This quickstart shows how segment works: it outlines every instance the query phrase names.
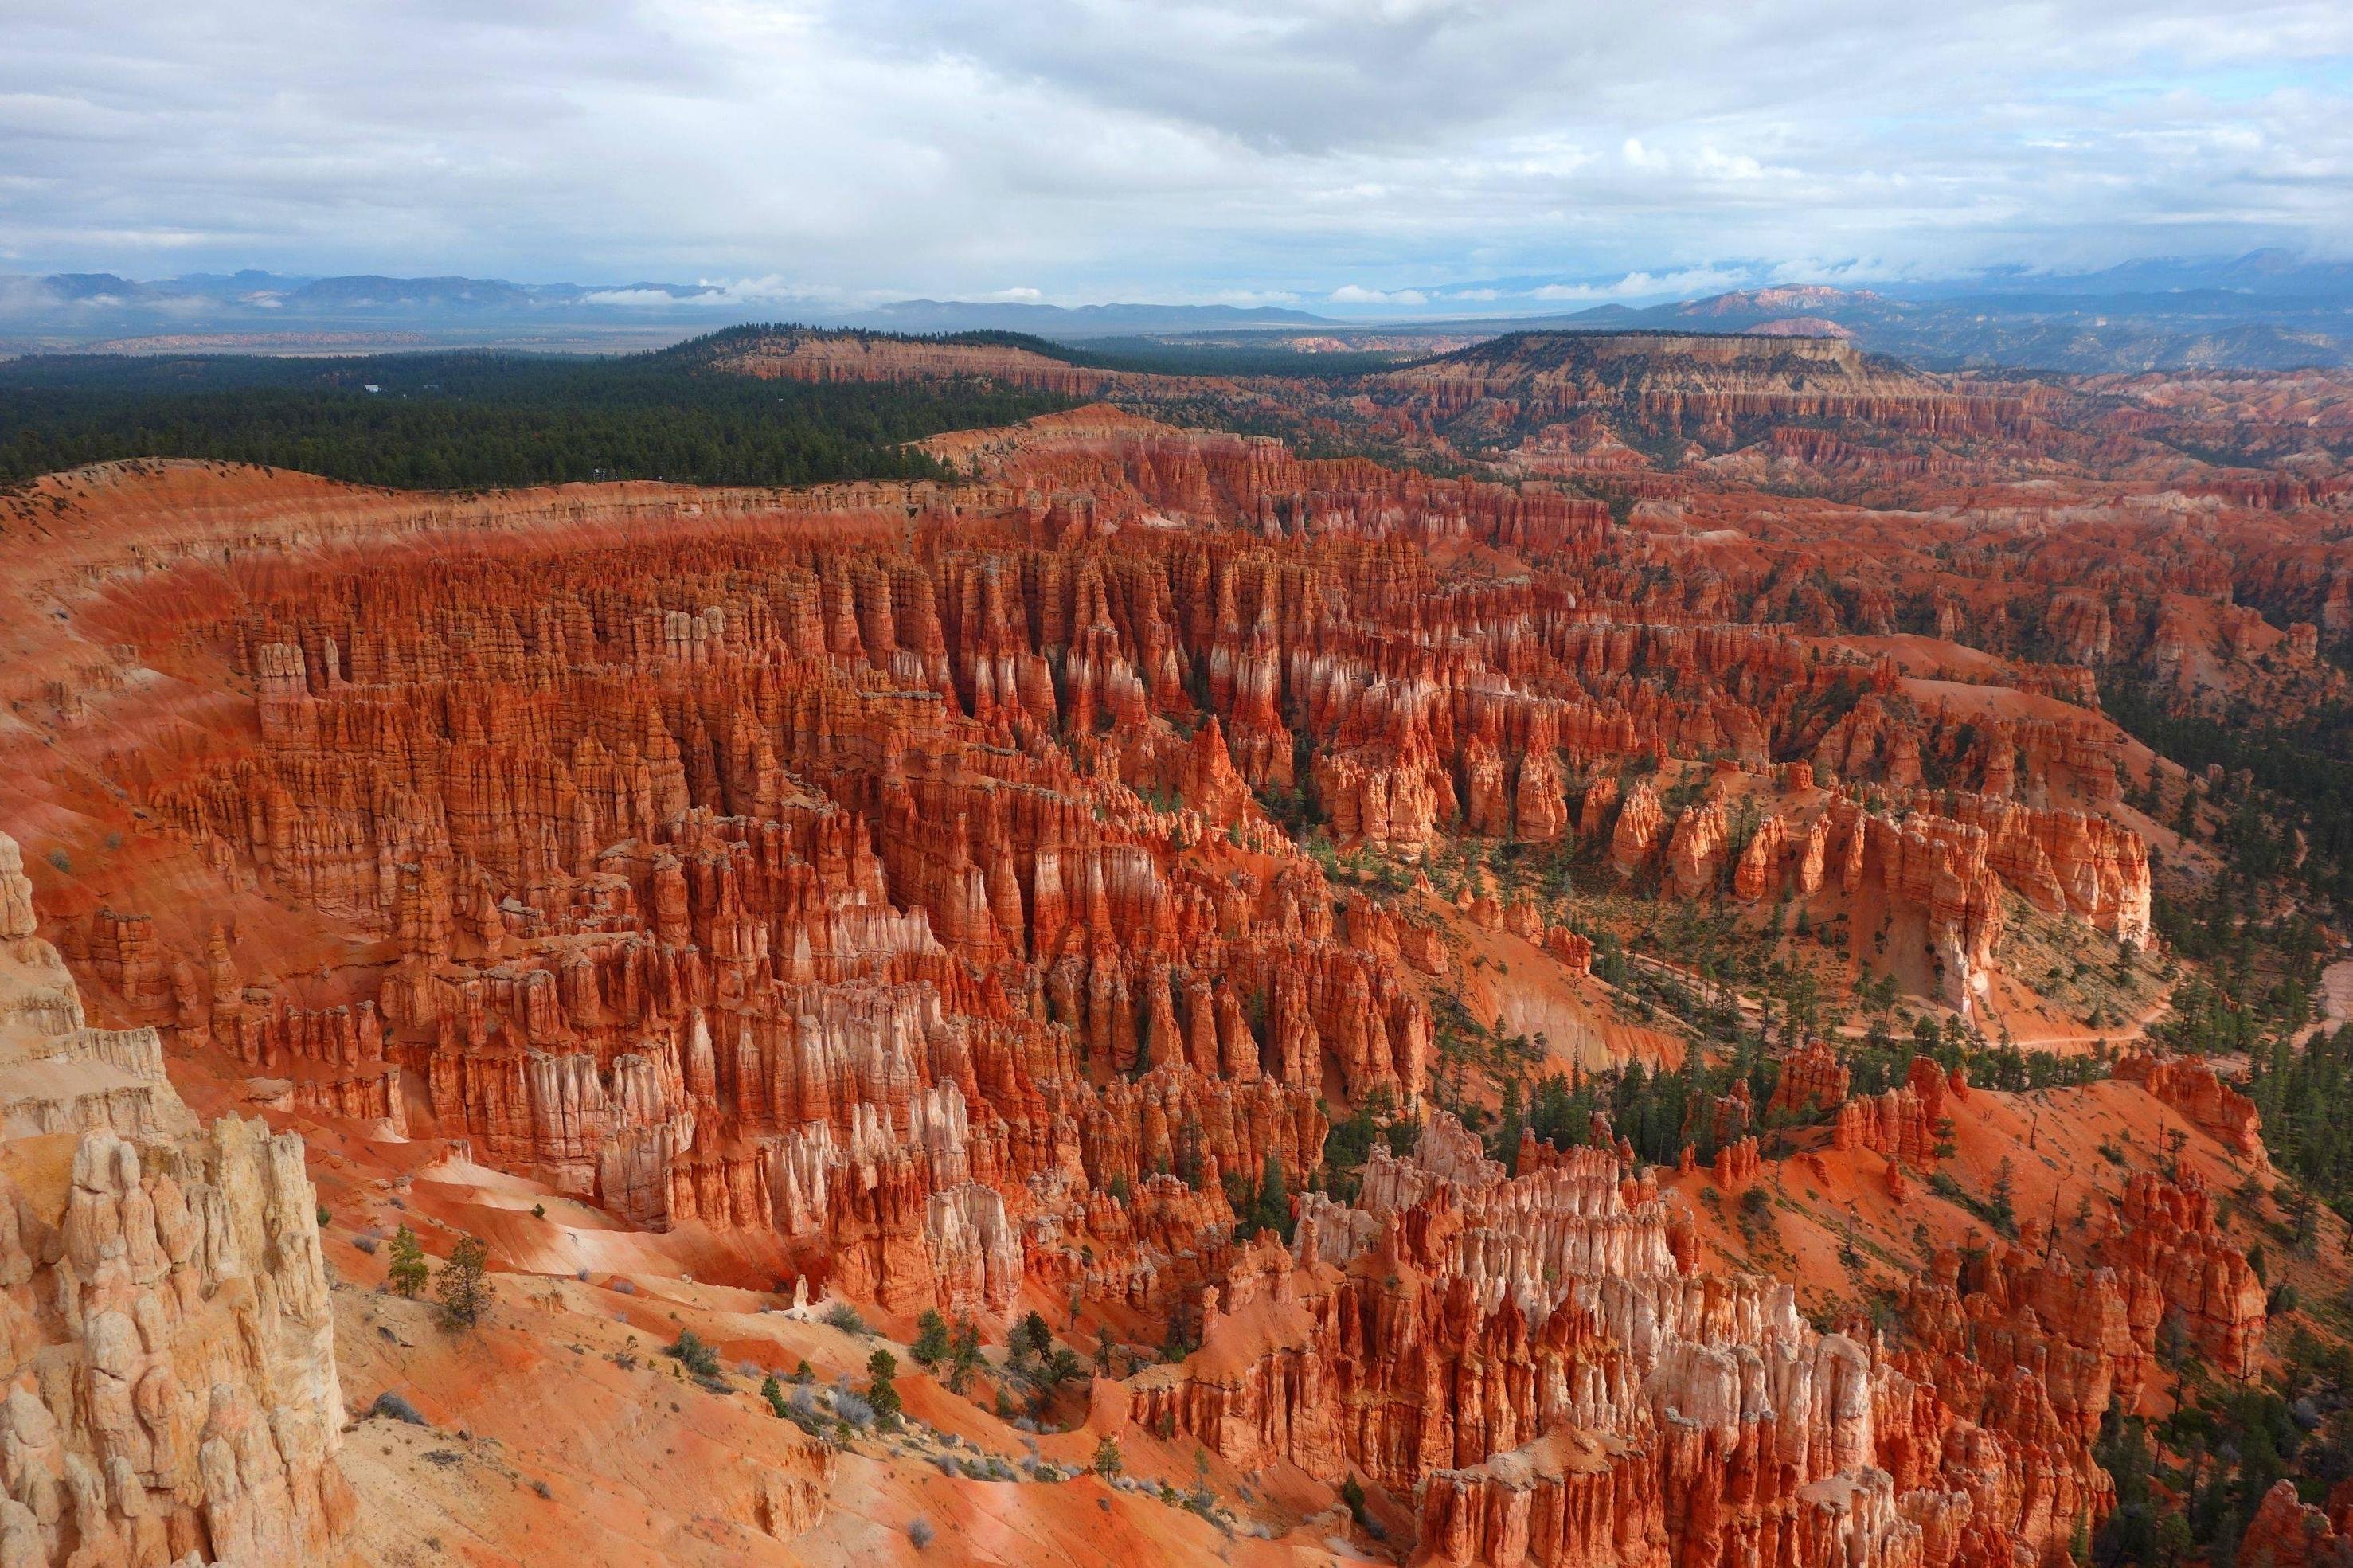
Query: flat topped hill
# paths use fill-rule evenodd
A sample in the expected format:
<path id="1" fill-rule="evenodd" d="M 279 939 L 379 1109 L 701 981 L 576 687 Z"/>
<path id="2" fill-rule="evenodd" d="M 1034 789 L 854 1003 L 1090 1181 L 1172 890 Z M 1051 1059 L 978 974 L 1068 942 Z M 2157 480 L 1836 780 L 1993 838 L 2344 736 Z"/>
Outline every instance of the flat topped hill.
<path id="1" fill-rule="evenodd" d="M 1892 361 L 1872 359 L 1846 339 L 1726 334 L 1630 332 L 1626 333 L 1514 333 L 1390 372 L 1383 380 L 1409 384 L 1461 376 L 1540 378 L 1599 373 L 1614 381 L 1626 374 L 1702 374 L 1712 371 L 1791 376 L 1888 376 L 1926 383 Z"/>

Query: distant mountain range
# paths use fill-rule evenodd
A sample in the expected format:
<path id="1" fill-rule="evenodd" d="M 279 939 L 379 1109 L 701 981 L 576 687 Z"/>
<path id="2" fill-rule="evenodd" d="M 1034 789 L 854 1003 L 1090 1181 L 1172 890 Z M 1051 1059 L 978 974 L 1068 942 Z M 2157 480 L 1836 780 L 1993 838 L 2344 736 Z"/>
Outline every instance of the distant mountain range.
<path id="1" fill-rule="evenodd" d="M 107 272 L 0 276 L 0 354 L 47 350 L 313 352 L 470 344 L 578 349 L 643 347 L 754 318 L 915 334 L 1006 329 L 1067 343 L 1130 337 L 1310 348 L 1444 346 L 1517 329 L 1662 329 L 1841 336 L 1930 368 L 2002 367 L 2084 372 L 2202 366 L 2271 369 L 2353 364 L 2353 262 L 2314 261 L 2269 249 L 2222 260 L 2148 259 L 2078 275 L 1999 269 L 1964 279 L 1850 290 L 1819 285 L 1768 286 L 1687 300 L 1546 311 L 1541 291 L 1572 286 L 1524 278 L 1399 292 L 1395 306 L 1351 307 L 1348 317 L 1271 307 L 1117 303 L 1067 307 L 1035 302 L 912 300 L 853 308 L 712 283 L 524 284 L 494 279 L 357 275 L 303 279 L 252 270 L 140 281 Z M 1463 313 L 1474 302 L 1493 313 Z"/>
<path id="2" fill-rule="evenodd" d="M 111 273 L 0 276 L 0 334 L 66 344 L 248 334 L 276 337 L 352 329 L 470 337 L 501 328 L 522 331 L 659 326 L 678 335 L 762 317 L 907 333 L 1011 330 L 1060 338 L 1317 325 L 1326 319 L 1305 312 L 1265 307 L 1113 303 L 1069 308 L 1036 302 L 910 300 L 853 309 L 787 295 L 770 295 L 719 285 L 654 282 L 522 284 L 497 279 L 357 275 L 311 279 L 244 270 L 142 282 Z"/>

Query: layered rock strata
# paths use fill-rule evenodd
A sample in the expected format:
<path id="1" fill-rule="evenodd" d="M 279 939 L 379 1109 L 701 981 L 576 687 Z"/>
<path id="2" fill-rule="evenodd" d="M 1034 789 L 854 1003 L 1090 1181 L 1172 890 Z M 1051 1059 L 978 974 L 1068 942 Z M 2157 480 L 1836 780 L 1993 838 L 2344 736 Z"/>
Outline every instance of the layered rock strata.
<path id="1" fill-rule="evenodd" d="M 100 1032 L 83 1027 L 79 999 L 54 948 L 34 935 L 30 892 L 13 842 L 0 837 L 0 1075 L 7 1084 L 6 1157 L 0 1171 L 0 1324 L 9 1361 L 0 1435 L 0 1561 L 20 1566 L 306 1565 L 335 1561 L 353 1504 L 334 1458 L 344 1418 L 332 1347 L 332 1309 L 301 1137 L 228 1117 L 201 1131 L 163 1075 L 163 1050 L 153 1031 Z"/>

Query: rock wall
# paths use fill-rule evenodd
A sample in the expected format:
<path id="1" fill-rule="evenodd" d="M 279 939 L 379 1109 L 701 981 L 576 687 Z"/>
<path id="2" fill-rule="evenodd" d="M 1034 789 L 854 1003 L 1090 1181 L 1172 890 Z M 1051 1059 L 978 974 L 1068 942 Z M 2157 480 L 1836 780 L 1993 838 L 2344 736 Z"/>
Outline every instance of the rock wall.
<path id="1" fill-rule="evenodd" d="M 0 836 L 0 1075 L 9 1107 L 0 1193 L 0 1334 L 9 1366 L 0 1436 L 0 1561 L 17 1565 L 314 1564 L 332 1561 L 350 1521 L 351 1497 L 334 1460 L 344 1417 L 333 1354 L 332 1310 L 301 1138 L 230 1117 L 200 1130 L 164 1076 L 162 1049 L 152 1030 L 112 1033 L 82 1028 L 79 999 L 54 948 L 33 935 L 31 895 L 13 842 Z"/>
<path id="2" fill-rule="evenodd" d="M 1862 1328 L 1821 1334 L 1799 1319 L 1789 1287 L 1702 1269 L 1691 1223 L 1605 1150 L 1579 1149 L 1511 1180 L 1442 1114 L 1407 1160 L 1376 1149 L 1356 1209 L 1312 1194 L 1301 1200 L 1294 1255 L 1265 1239 L 1229 1264 L 1207 1292 L 1202 1347 L 1184 1362 L 1131 1379 L 1134 1420 L 1163 1435 L 1188 1436 L 1244 1468 L 1286 1458 L 1320 1476 L 1351 1470 L 1420 1504 L 1416 1563 L 1489 1565 L 1704 1563 L 2004 1564 L 2063 1551 L 2076 1522 L 2113 1506 L 2113 1489 L 2090 1452 L 2113 1391 L 2137 1389 L 2152 1356 L 2156 1319 L 2141 1300 L 2149 1282 L 2004 1255 L 1967 1278 L 1950 1255 L 1903 1301 L 1903 1349 Z"/>

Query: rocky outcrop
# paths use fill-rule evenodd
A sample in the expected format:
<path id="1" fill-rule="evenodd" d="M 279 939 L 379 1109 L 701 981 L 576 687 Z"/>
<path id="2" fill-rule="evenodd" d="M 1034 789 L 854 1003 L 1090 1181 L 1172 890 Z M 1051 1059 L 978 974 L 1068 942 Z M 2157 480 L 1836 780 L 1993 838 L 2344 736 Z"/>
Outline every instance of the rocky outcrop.
<path id="1" fill-rule="evenodd" d="M 2281 1479 L 2266 1493 L 2242 1537 L 2236 1561 L 2239 1568 L 2343 1568 L 2353 1563 L 2353 1494 L 2342 1481 L 2330 1492 L 2326 1509 L 2303 1504 L 2295 1480 Z"/>
<path id="2" fill-rule="evenodd" d="M 344 1417 L 333 1352 L 332 1310 L 301 1138 L 227 1117 L 201 1132 L 165 1079 L 153 1031 L 135 1041 L 82 1027 L 79 997 L 51 946 L 31 935 L 30 897 L 12 842 L 0 837 L 0 1054 L 5 1054 L 12 1175 L 0 1177 L 0 1328 L 11 1366 L 0 1450 L 0 1556 L 12 1564 L 312 1564 L 332 1560 L 351 1519 L 351 1497 L 334 1461 Z"/>
<path id="3" fill-rule="evenodd" d="M 1839 1107 L 1833 1133 L 1833 1148 L 1872 1150 L 1893 1162 L 1900 1161 L 1922 1170 L 1933 1167 L 1942 1138 L 1946 1097 L 1962 1084 L 1958 1069 L 1949 1075 L 1930 1058 L 1916 1055 L 1911 1062 L 1905 1084 L 1880 1094 L 1846 1099 Z"/>
<path id="4" fill-rule="evenodd" d="M 2158 1171 L 2138 1171 L 2127 1181 L 2116 1230 L 2098 1240 L 2093 1255 L 2136 1281 L 2157 1304 L 2144 1314 L 2154 1323 L 2160 1315 L 2178 1315 L 2189 1335 L 2227 1376 L 2251 1377 L 2261 1350 L 2266 1318 L 2266 1292 L 2246 1258 L 2216 1224 L 2211 1192 L 2194 1173 L 2184 1170 L 2173 1181 Z"/>
<path id="5" fill-rule="evenodd" d="M 2117 1060 L 2112 1075 L 2138 1085 L 2244 1157 L 2269 1163 L 2260 1135 L 2260 1114 L 2253 1100 L 2225 1082 L 2211 1065 L 2198 1057 L 2162 1056 L 2137 1050 Z"/>
<path id="6" fill-rule="evenodd" d="M 2090 1283 L 2013 1255 L 1966 1279 L 1952 1258 L 1905 1304 L 1914 1348 L 1894 1353 L 1868 1332 L 1820 1334 L 1799 1319 L 1788 1287 L 1702 1270 L 1687 1221 L 1599 1148 L 1531 1161 L 1512 1180 L 1442 1114 L 1408 1160 L 1376 1148 L 1354 1210 L 1313 1193 L 1299 1205 L 1294 1255 L 1262 1237 L 1211 1283 L 1198 1351 L 1130 1381 L 1131 1418 L 1153 1432 L 1193 1440 L 1245 1467 L 1285 1458 L 1320 1474 L 1349 1469 L 1421 1502 L 1415 1562 L 1496 1565 L 1748 1560 L 1779 1563 L 2010 1563 L 2012 1551 L 2063 1551 L 2076 1520 L 2104 1512 L 2113 1495 L 2089 1450 L 2117 1379 L 2146 1365 L 2154 1326 L 2137 1321 L 2107 1276 Z"/>

